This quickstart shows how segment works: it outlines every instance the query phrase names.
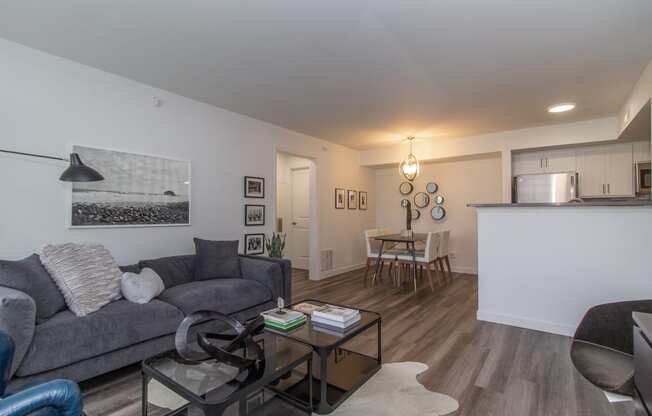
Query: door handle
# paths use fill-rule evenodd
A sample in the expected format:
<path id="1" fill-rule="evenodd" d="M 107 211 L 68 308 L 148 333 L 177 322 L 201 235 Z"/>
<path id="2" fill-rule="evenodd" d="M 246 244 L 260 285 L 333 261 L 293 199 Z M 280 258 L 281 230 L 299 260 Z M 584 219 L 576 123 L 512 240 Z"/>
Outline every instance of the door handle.
<path id="1" fill-rule="evenodd" d="M 547 168 L 548 166 L 548 158 L 545 158 L 546 164 L 545 162 Z"/>
<path id="2" fill-rule="evenodd" d="M 610 184 L 607 184 L 607 193 L 610 194 Z"/>
<path id="3" fill-rule="evenodd" d="M 602 185 L 603 190 L 603 194 L 606 194 L 606 191 L 605 184 Z"/>
<path id="4" fill-rule="evenodd" d="M 298 224 L 295 222 L 291 222 L 293 223 L 291 224 L 296 226 Z"/>

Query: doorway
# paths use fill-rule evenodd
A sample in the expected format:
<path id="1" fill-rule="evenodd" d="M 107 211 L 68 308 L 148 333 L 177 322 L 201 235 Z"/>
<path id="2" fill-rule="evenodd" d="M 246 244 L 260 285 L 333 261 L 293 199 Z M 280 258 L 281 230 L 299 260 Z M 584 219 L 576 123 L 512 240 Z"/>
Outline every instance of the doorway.
<path id="1" fill-rule="evenodd" d="M 311 262 L 311 230 L 313 222 L 311 204 L 311 190 L 313 162 L 309 159 L 284 153 L 277 152 L 277 167 L 276 188 L 277 192 L 276 205 L 277 218 L 274 231 L 286 235 L 286 244 L 283 256 L 291 260 L 292 268 L 309 271 Z"/>

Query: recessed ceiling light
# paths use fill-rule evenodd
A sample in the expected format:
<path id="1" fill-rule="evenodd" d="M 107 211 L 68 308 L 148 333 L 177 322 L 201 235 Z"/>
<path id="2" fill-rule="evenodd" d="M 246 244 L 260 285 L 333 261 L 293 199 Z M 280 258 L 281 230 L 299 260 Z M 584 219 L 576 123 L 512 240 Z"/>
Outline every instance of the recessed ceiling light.
<path id="1" fill-rule="evenodd" d="M 571 103 L 565 103 L 561 104 L 557 104 L 552 106 L 548 108 L 548 112 L 553 113 L 558 113 L 570 111 L 574 109 L 575 108 L 575 104 Z"/>

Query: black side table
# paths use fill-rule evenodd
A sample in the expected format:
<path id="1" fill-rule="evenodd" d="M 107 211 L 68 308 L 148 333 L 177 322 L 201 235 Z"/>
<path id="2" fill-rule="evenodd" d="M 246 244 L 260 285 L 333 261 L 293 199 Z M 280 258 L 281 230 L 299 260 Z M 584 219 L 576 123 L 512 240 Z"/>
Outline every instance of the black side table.
<path id="1" fill-rule="evenodd" d="M 314 368 L 315 388 L 315 412 L 319 414 L 327 414 L 333 411 L 377 372 L 381 369 L 382 361 L 381 316 L 377 313 L 360 309 L 361 320 L 358 325 L 342 334 L 327 332 L 313 326 L 310 319 L 302 326 L 288 333 L 282 333 L 266 329 L 266 331 L 306 344 L 314 350 L 318 363 Z M 358 340 L 365 334 L 372 330 L 376 341 L 375 350 L 376 355 L 370 355 L 350 349 L 347 344 Z M 305 400 L 306 380 L 304 380 L 286 391 L 301 400 Z M 297 303 L 309 303 L 317 305 L 323 305 L 327 303 L 316 300 L 305 300 Z"/>
<path id="2" fill-rule="evenodd" d="M 296 341 L 265 332 L 255 339 L 264 351 L 264 366 L 257 371 L 250 370 L 240 373 L 236 368 L 213 359 L 190 364 L 181 359 L 175 351 L 162 354 L 144 360 L 142 364 L 142 416 L 148 416 L 148 385 L 155 380 L 187 401 L 186 405 L 167 413 L 166 416 L 196 414 L 195 410 L 199 410 L 204 415 L 254 416 L 259 414 L 310 415 L 312 410 L 312 377 L 307 377 L 312 371 L 312 348 Z M 306 383 L 306 393 L 303 400 L 298 400 L 295 396 L 286 393 L 286 389 L 301 382 Z"/>

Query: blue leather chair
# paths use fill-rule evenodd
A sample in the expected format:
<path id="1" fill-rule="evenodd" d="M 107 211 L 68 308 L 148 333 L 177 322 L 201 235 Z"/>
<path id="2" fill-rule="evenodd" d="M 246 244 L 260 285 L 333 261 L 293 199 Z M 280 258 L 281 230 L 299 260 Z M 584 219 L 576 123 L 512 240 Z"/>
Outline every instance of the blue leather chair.
<path id="1" fill-rule="evenodd" d="M 34 414 L 41 416 L 82 416 L 82 401 L 80 391 L 76 383 L 68 380 L 55 380 L 27 388 L 21 391 L 11 394 L 5 394 L 9 378 L 15 348 L 12 340 L 5 332 L 0 332 L 0 416 L 24 416 Z"/>

